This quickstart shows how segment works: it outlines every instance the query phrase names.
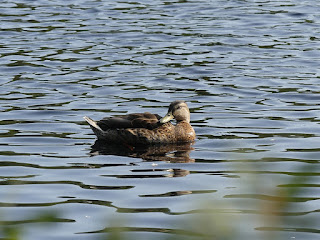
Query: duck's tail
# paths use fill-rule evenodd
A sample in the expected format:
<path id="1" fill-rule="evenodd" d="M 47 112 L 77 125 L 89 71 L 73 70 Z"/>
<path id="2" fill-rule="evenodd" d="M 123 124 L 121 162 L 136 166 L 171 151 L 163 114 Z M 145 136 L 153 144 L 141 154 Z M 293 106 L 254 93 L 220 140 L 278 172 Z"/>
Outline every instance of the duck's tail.
<path id="1" fill-rule="evenodd" d="M 86 116 L 84 117 L 83 117 L 87 122 L 90 126 L 94 133 L 98 138 L 103 138 L 104 134 L 104 131 L 98 126 L 97 122 Z"/>

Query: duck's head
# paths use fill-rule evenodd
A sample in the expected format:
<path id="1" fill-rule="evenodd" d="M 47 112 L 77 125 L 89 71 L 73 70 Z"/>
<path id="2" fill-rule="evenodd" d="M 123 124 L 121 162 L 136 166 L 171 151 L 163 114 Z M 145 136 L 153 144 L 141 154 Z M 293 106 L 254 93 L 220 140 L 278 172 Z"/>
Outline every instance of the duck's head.
<path id="1" fill-rule="evenodd" d="M 173 119 L 174 119 L 178 122 L 183 121 L 190 122 L 190 112 L 188 107 L 185 101 L 175 101 L 170 104 L 168 112 L 164 117 L 159 120 L 161 122 L 159 123 L 164 123 L 168 122 Z"/>

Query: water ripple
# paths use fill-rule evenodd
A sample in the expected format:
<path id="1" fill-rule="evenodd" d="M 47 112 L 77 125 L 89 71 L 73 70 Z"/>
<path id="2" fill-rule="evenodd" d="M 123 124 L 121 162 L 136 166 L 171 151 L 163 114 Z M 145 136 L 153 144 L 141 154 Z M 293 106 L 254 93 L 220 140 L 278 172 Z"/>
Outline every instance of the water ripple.
<path id="1" fill-rule="evenodd" d="M 145 1 L 41 1 L 7 0 L 1 2 L 0 105 L 1 116 L 0 123 L 0 186 L 3 193 L 0 198 L 2 211 L 0 222 L 5 226 L 25 224 L 28 229 L 26 239 L 48 239 L 47 231 L 34 227 L 33 223 L 44 222 L 34 216 L 42 210 L 56 211 L 59 216 L 54 216 L 53 238 L 95 237 L 102 233 L 111 234 L 116 228 L 109 224 L 119 215 L 129 219 L 122 230 L 135 238 L 164 239 L 168 235 L 203 238 L 208 237 L 231 238 L 223 229 L 233 229 L 238 239 L 258 239 L 262 236 L 313 239 L 320 234 L 314 223 L 319 222 L 314 215 L 318 212 L 319 190 L 319 80 L 319 4 L 313 1 L 258 2 L 252 1 Z M 125 147 L 98 146 L 89 128 L 81 119 L 85 114 L 97 120 L 110 115 L 149 111 L 164 115 L 170 102 L 179 99 L 186 100 L 190 108 L 192 124 L 197 132 L 197 141 L 193 146 L 154 147 L 132 150 Z M 216 216 L 223 225 L 209 224 Z M 202 202 L 208 198 L 216 208 Z M 192 224 L 187 228 L 185 222 L 190 220 Z M 215 216 L 208 219 L 200 214 Z"/>

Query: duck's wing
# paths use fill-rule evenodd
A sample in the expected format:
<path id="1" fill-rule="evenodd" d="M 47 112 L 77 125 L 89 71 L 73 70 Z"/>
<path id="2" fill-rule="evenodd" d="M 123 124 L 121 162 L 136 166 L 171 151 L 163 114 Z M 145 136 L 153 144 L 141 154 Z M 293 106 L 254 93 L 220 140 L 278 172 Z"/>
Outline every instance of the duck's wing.
<path id="1" fill-rule="evenodd" d="M 101 120 L 97 122 L 98 126 L 103 130 L 114 129 L 139 128 L 144 128 L 152 130 L 153 129 L 158 127 L 159 125 L 159 119 L 162 117 L 157 114 L 152 114 L 148 112 L 144 112 L 146 113 L 136 113 L 125 115 L 112 117 L 104 118 Z"/>

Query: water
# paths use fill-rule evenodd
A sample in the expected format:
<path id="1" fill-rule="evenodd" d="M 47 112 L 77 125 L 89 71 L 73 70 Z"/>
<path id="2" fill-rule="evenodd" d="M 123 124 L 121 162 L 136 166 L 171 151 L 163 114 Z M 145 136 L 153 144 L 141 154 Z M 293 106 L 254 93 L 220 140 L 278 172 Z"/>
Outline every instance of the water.
<path id="1" fill-rule="evenodd" d="M 1 188 L 0 205 L 1 236 L 5 238 L 4 230 L 8 227 L 22 229 L 21 239 L 99 239 L 112 232 L 118 221 L 126 228 L 125 235 L 133 239 L 164 239 L 170 236 L 192 239 L 204 233 L 232 239 L 319 239 L 319 124 L 320 120 L 319 21 L 320 4 L 315 1 L 170 1 L 38 1 L 1 1 L 0 108 L 1 112 L 0 167 Z M 91 148 L 96 139 L 81 117 L 87 115 L 94 119 L 117 114 L 148 111 L 164 115 L 170 102 L 177 99 L 186 100 L 191 110 L 191 119 L 198 138 L 194 145 L 166 149 L 152 148 L 137 152 L 128 152 L 121 149 Z M 47 212 L 56 214 L 51 225 L 38 216 Z"/>

